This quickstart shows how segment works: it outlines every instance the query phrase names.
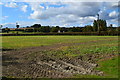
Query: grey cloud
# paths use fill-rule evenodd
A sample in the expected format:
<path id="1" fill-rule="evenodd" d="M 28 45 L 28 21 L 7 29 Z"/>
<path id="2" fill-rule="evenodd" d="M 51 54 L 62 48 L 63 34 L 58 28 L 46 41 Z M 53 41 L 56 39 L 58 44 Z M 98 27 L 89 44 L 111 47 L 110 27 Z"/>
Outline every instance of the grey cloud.
<path id="1" fill-rule="evenodd" d="M 94 16 L 98 13 L 100 9 L 99 10 L 99 5 L 95 3 L 89 3 L 91 2 L 87 3 L 66 3 L 67 6 L 58 8 L 51 7 L 47 9 L 44 11 L 38 9 L 36 10 L 42 14 L 36 14 L 32 13 L 32 18 L 34 19 L 38 18 L 36 19 L 49 19 L 50 17 L 54 17 L 60 14 L 75 15 L 79 17 Z M 35 9 L 34 12 L 36 11 Z"/>
<path id="2" fill-rule="evenodd" d="M 44 23 L 44 21 L 44 20 L 48 20 L 50 21 L 46 23 L 45 21 L 45 23 L 48 24 L 54 24 L 52 25 L 56 24 L 60 25 L 61 24 L 66 25 L 70 24 L 68 25 L 72 24 L 70 25 L 75 24 L 87 24 L 91 22 L 92 24 L 93 20 L 97 19 L 96 18 L 96 16 L 99 12 L 100 14 L 100 18 L 106 20 L 108 20 L 116 18 L 115 16 L 113 17 L 114 16 L 110 17 L 109 15 L 110 13 L 106 11 L 109 9 L 110 9 L 109 6 L 113 7 L 111 6 L 114 5 L 110 3 L 106 3 L 105 9 L 100 10 L 101 7 L 103 7 L 103 3 L 97 2 L 82 2 L 78 3 L 74 2 L 66 2 L 61 4 L 66 5 L 63 7 L 64 6 L 60 7 L 49 7 L 48 9 L 44 9 L 44 10 L 39 7 L 40 3 L 39 4 L 37 3 L 34 7 L 33 3 L 31 7 L 34 12 L 32 14 L 31 12 L 30 18 L 39 20 Z M 58 4 L 53 3 L 56 5 Z M 47 5 L 48 7 L 48 4 Z"/>
<path id="3" fill-rule="evenodd" d="M 16 3 L 14 2 L 9 2 L 11 3 L 7 3 L 6 2 L 5 7 L 9 7 L 14 8 L 18 7 Z"/>

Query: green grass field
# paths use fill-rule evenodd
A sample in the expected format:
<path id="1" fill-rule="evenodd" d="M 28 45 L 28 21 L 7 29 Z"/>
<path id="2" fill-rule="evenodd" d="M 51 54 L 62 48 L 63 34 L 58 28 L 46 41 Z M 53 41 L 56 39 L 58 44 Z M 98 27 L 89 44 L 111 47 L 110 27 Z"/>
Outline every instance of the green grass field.
<path id="1" fill-rule="evenodd" d="M 17 34 L 15 33 L 24 34 L 31 34 L 38 33 L 42 33 L 40 32 L 29 32 L 17 31 L 9 31 L 9 33 L 5 32 L 1 33 L 0 34 Z"/>
<path id="2" fill-rule="evenodd" d="M 51 45 L 59 43 L 76 43 L 87 42 L 91 43 L 93 41 L 97 41 L 93 44 L 95 45 L 96 43 L 96 46 L 110 46 L 114 45 L 113 46 L 117 45 L 118 40 L 116 39 L 118 39 L 117 36 L 3 36 L 2 39 L 2 47 L 5 48 L 15 48 L 15 49 L 27 47 L 37 46 L 46 45 Z M 102 45 L 97 45 L 100 44 Z M 87 46 L 89 47 L 88 44 Z M 100 43 L 99 41 L 100 39 Z"/>
<path id="3" fill-rule="evenodd" d="M 50 45 L 65 44 L 70 44 L 72 45 L 67 45 L 63 46 L 56 50 L 52 51 L 44 51 L 45 54 L 55 54 L 57 58 L 58 57 L 64 57 L 66 56 L 73 57 L 81 55 L 89 54 L 93 54 L 93 55 L 97 53 L 106 54 L 118 54 L 118 37 L 116 36 L 3 36 L 2 39 L 2 48 L 5 49 L 17 49 L 29 47 L 42 46 Z M 118 59 L 117 57 L 113 57 L 115 58 L 108 59 L 104 61 L 102 61 L 98 63 L 101 67 L 97 68 L 99 70 L 103 71 L 106 75 L 103 77 L 111 77 L 113 78 L 118 76 L 118 66 L 117 68 L 118 62 L 117 64 Z M 102 77 L 100 76 L 85 76 L 77 75 L 77 77 Z M 100 60 L 98 57 L 98 61 Z"/>

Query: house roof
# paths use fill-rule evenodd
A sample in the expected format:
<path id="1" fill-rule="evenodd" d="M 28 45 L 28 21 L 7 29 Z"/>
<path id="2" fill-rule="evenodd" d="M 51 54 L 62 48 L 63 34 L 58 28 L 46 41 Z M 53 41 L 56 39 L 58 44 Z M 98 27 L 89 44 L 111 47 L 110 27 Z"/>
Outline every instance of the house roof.
<path id="1" fill-rule="evenodd" d="M 30 27 L 28 28 L 17 28 L 22 30 L 29 29 L 35 29 Z M 16 30 L 16 28 L 10 28 L 10 30 Z"/>

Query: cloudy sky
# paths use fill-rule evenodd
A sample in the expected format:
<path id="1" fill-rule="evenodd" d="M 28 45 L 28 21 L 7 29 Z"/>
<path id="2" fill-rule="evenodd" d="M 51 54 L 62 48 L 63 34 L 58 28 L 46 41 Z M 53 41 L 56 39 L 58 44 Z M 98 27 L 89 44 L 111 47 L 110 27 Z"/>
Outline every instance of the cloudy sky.
<path id="1" fill-rule="evenodd" d="M 0 6 L 2 9 L 2 15 L 1 20 L 2 20 L 0 24 L 4 25 L 3 26 L 3 27 L 7 27 L 11 28 L 14 27 L 15 29 L 15 24 L 17 21 L 20 25 L 20 27 L 24 27 L 33 25 L 34 24 L 38 23 L 42 25 L 46 25 L 55 26 L 57 25 L 63 27 L 81 26 L 82 27 L 86 25 L 92 25 L 94 20 L 98 19 L 97 18 L 96 14 L 97 16 L 98 12 L 100 14 L 100 18 L 106 20 L 108 24 L 108 26 L 111 24 L 113 24 L 114 27 L 118 26 L 118 3 L 116 2 L 26 2 L 28 1 L 20 2 L 16 2 L 12 1 L 10 2 L 0 2 Z"/>

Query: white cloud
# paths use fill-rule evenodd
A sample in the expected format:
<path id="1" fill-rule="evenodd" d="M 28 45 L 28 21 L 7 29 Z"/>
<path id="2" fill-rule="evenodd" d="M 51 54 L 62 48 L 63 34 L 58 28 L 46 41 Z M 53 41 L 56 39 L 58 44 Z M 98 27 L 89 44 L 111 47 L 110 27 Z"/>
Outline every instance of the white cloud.
<path id="1" fill-rule="evenodd" d="M 7 3 L 6 2 L 5 7 L 9 7 L 14 8 L 18 7 L 16 3 L 14 2 L 9 2 L 11 3 Z"/>
<path id="2" fill-rule="evenodd" d="M 4 0 L 4 2 L 9 2 L 13 1 L 20 2 L 119 2 L 119 0 Z"/>
<path id="3" fill-rule="evenodd" d="M 109 13 L 108 10 L 109 8 L 110 10 L 112 6 L 113 8 L 113 3 L 111 4 L 112 3 L 107 3 L 106 2 L 105 7 L 101 4 L 103 3 L 97 2 L 70 2 L 54 3 L 56 2 L 52 3 L 48 3 L 34 2 L 28 2 L 29 6 L 31 7 L 32 13 L 30 13 L 29 18 L 30 19 L 36 20 L 32 22 L 21 22 L 21 25 L 23 25 L 23 27 L 29 23 L 30 24 L 39 23 L 43 25 L 51 25 L 68 26 L 74 26 L 79 25 L 77 26 L 82 26 L 90 24 L 90 26 L 93 22 L 93 21 L 97 19 L 96 15 L 99 13 L 100 13 L 100 19 L 104 19 L 110 21 L 110 19 L 116 19 L 115 14 L 118 12 L 114 12 L 112 9 L 113 12 Z M 25 7 L 25 5 L 21 7 L 21 10 L 25 12 L 26 12 L 28 6 L 26 5 Z M 103 9 L 100 10 L 101 6 Z M 112 21 L 111 21 L 112 23 L 114 22 Z M 45 5 L 40 5 L 43 4 Z M 114 6 L 116 5 L 115 3 Z M 55 7 L 56 6 L 58 7 Z"/>
<path id="4" fill-rule="evenodd" d="M 21 8 L 22 11 L 25 12 L 27 11 L 27 7 L 29 7 L 27 5 L 23 5 Z"/>
<path id="5" fill-rule="evenodd" d="M 29 2 L 29 4 L 31 8 L 31 10 L 36 11 L 38 11 L 45 8 L 39 4 L 41 3 L 39 2 Z"/>
<path id="6" fill-rule="evenodd" d="M 107 4 L 107 2 L 103 4 L 104 6 L 99 13 L 100 14 L 100 18 L 106 20 L 114 19 L 118 17 L 118 3 L 114 2 L 110 3 L 112 2 L 108 2 Z M 110 11 L 112 12 L 109 12 Z"/>
<path id="7" fill-rule="evenodd" d="M 31 25 L 35 24 L 35 22 L 31 22 L 23 21 L 17 21 L 21 28 L 22 27 L 31 26 Z M 7 27 L 10 28 L 16 28 L 16 23 L 4 23 L 2 24 L 4 29 L 5 28 Z"/>
<path id="8" fill-rule="evenodd" d="M 72 2 L 70 3 L 63 3 L 67 6 L 63 7 L 56 7 L 58 8 L 54 7 L 50 7 L 46 10 L 42 11 L 39 6 L 41 4 L 36 4 L 35 6 L 31 6 L 31 8 L 34 12 L 31 14 L 31 18 L 36 19 L 49 19 L 50 17 L 54 17 L 60 14 L 74 15 L 80 17 L 93 16 L 97 14 L 99 10 L 99 4 L 97 3 L 92 2 L 94 3 L 76 3 Z M 41 14 L 38 14 L 39 13 Z"/>
<path id="9" fill-rule="evenodd" d="M 38 11 L 34 11 L 32 14 L 31 13 L 29 18 L 34 19 L 39 19 L 39 16 L 37 16 L 41 14 L 42 13 Z"/>
<path id="10" fill-rule="evenodd" d="M 113 27 L 118 27 L 118 25 L 117 24 L 113 24 Z"/>
<path id="11" fill-rule="evenodd" d="M 0 1 L 0 5 L 3 5 L 2 1 L 1 3 Z"/>
<path id="12" fill-rule="evenodd" d="M 110 26 L 110 24 L 113 24 L 113 27 L 118 27 L 118 18 L 114 18 L 114 19 L 107 20 L 107 25 Z"/>
<path id="13" fill-rule="evenodd" d="M 113 2 L 109 3 L 110 5 L 108 6 L 115 8 L 120 7 L 120 3 L 118 2 Z"/>
<path id="14" fill-rule="evenodd" d="M 8 17 L 9 16 L 2 16 L 2 20 L 6 20 Z"/>
<path id="15" fill-rule="evenodd" d="M 74 2 L 65 2 L 61 3 L 58 3 L 58 4 L 62 5 L 58 7 L 53 7 L 57 5 L 57 3 L 45 3 L 45 5 L 47 8 L 48 9 L 44 9 L 44 10 L 40 8 L 40 3 L 33 3 L 37 5 L 30 4 L 31 6 L 32 11 L 33 9 L 33 13 L 30 14 L 29 18 L 36 20 L 41 20 L 39 21 L 47 24 L 54 25 L 54 24 L 63 26 L 72 25 L 80 25 L 78 26 L 83 25 L 81 26 L 85 25 L 90 24 L 95 20 L 98 18 L 96 16 L 99 12 L 100 16 L 100 19 L 109 20 L 118 18 L 114 16 L 117 14 L 115 12 L 109 13 L 108 11 L 109 7 L 113 7 L 113 3 L 106 3 L 104 4 L 105 6 L 104 5 L 103 7 L 103 3 L 97 2 L 76 2 L 78 3 Z M 46 20 L 50 22 L 44 22 L 42 21 L 47 21 Z M 48 5 L 53 5 L 52 7 Z M 63 4 L 65 6 L 62 6 Z M 116 7 L 112 8 L 113 9 Z M 101 8 L 102 6 L 102 10 Z M 115 6 L 115 3 L 114 4 Z"/>
<path id="16" fill-rule="evenodd" d="M 109 13 L 109 17 L 114 18 L 118 17 L 118 13 L 115 11 L 111 11 L 113 12 Z"/>
<path id="17" fill-rule="evenodd" d="M 10 28 L 16 28 L 15 25 L 17 24 L 13 23 L 6 23 L 2 24 L 4 29 L 5 28 L 7 27 Z"/>
<path id="18" fill-rule="evenodd" d="M 51 6 L 50 7 L 48 3 L 46 4 L 45 5 L 50 8 L 44 9 L 40 8 L 40 3 L 30 3 L 31 9 L 32 11 L 33 9 L 33 13 L 30 14 L 29 18 L 36 20 L 39 20 L 39 22 L 42 22 L 49 25 L 49 24 L 52 25 L 59 25 L 63 26 L 72 25 L 82 25 L 87 24 L 94 21 L 95 18 L 96 20 L 96 15 L 100 10 L 99 11 L 100 3 L 94 3 L 96 2 L 88 3 L 82 3 L 71 2 L 67 2 L 63 3 L 58 3 L 62 5 L 58 7 L 53 7 L 57 5 L 57 3 L 50 3 L 50 6 L 51 4 L 53 5 L 51 8 Z M 47 20 L 50 22 L 45 22 Z M 62 6 L 63 5 L 65 6 Z"/>

